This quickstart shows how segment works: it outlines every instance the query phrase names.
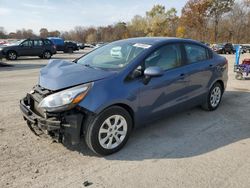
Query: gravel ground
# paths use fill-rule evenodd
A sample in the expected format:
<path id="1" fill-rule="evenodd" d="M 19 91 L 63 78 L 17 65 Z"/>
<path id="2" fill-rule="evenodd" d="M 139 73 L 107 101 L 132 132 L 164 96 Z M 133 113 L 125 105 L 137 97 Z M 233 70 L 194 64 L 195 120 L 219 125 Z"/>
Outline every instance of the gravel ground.
<path id="1" fill-rule="evenodd" d="M 28 128 L 22 118 L 18 104 L 20 99 L 37 83 L 38 75 L 40 68 L 46 65 L 47 61 L 36 58 L 21 58 L 14 62 L 4 61 L 13 67 L 0 67 L 0 188 L 11 187 L 58 187 L 62 188 L 77 187 L 84 187 L 83 182 L 88 181 L 90 187 L 105 187 L 109 188 L 126 187 L 193 187 L 214 187 L 227 188 L 244 187 L 249 188 L 250 184 L 250 93 L 250 80 L 237 81 L 234 77 L 233 69 L 234 55 L 227 55 L 229 62 L 229 83 L 220 108 L 214 112 L 205 112 L 199 108 L 195 108 L 154 123 L 146 127 L 135 130 L 125 148 L 119 152 L 107 157 L 98 157 L 91 153 L 83 142 L 78 146 L 65 148 L 62 144 L 54 143 L 48 139 L 36 137 Z M 82 51 L 72 54 L 58 54 L 53 58 L 72 59 L 80 56 L 83 52 Z M 249 53 L 241 57 L 250 57 Z"/>

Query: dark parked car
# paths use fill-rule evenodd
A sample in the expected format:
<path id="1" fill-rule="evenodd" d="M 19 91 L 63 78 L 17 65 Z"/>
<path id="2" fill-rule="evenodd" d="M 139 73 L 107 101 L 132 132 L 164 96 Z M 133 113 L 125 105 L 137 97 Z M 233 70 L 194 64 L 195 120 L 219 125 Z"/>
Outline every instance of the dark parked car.
<path id="1" fill-rule="evenodd" d="M 83 43 L 78 42 L 76 43 L 79 50 L 80 49 L 84 49 L 85 48 L 85 44 Z"/>
<path id="2" fill-rule="evenodd" d="M 245 45 L 240 45 L 241 47 L 242 54 L 249 52 L 250 52 L 250 47 Z"/>
<path id="3" fill-rule="evenodd" d="M 200 105 L 208 111 L 216 110 L 220 103 L 227 84 L 228 74 L 228 64 L 226 59 L 214 53 L 206 46 L 193 40 L 172 38 L 135 38 L 113 42 L 98 48 L 74 61 L 75 63 L 59 60 L 54 60 L 41 70 L 39 82 L 27 96 L 20 101 L 20 106 L 23 116 L 31 130 L 37 134 L 44 132 L 59 141 L 71 140 L 73 144 L 79 143 L 79 139 L 83 135 L 89 148 L 98 154 L 105 155 L 116 152 L 122 148 L 127 141 L 132 130 L 138 126 L 186 109 Z"/>
<path id="4" fill-rule="evenodd" d="M 50 40 L 55 44 L 57 52 L 58 51 L 63 51 L 65 53 L 73 53 L 74 51 L 78 51 L 79 49 L 76 43 L 71 41 L 65 41 L 61 38 L 57 37 L 48 37 L 49 41 Z"/>
<path id="5" fill-rule="evenodd" d="M 15 60 L 20 56 L 38 56 L 41 58 L 50 59 L 53 54 L 56 54 L 56 48 L 50 40 L 46 39 L 28 39 L 24 40 L 21 40 L 11 44 L 7 46 L 1 46 L 0 49 L 0 54 L 10 60 Z"/>
<path id="6" fill-rule="evenodd" d="M 214 51 L 219 54 L 228 54 L 226 53 L 230 54 L 234 54 L 235 53 L 235 49 L 233 45 L 230 43 L 226 43 L 224 44 L 216 44 L 216 45 L 212 47 L 213 51 Z"/>
<path id="7" fill-rule="evenodd" d="M 250 45 L 243 45 L 244 49 L 245 47 L 246 52 L 249 52 L 250 54 Z"/>

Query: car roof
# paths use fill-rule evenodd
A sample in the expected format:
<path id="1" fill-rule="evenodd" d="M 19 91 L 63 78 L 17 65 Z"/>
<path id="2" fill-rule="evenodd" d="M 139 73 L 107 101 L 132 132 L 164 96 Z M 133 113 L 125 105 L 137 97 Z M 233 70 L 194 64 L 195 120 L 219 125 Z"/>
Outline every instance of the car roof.
<path id="1" fill-rule="evenodd" d="M 137 37 L 139 38 L 135 38 L 123 39 L 126 41 L 133 43 L 144 43 L 152 45 L 155 45 L 166 42 L 166 43 L 169 42 L 190 42 L 204 45 L 201 42 L 190 39 L 179 38 L 171 37 Z"/>

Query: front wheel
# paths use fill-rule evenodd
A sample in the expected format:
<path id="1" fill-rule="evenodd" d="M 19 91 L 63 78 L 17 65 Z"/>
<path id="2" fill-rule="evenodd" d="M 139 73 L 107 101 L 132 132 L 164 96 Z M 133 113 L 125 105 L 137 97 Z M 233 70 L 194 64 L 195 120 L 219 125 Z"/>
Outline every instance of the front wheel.
<path id="1" fill-rule="evenodd" d="M 7 54 L 7 59 L 12 60 L 16 60 L 17 58 L 17 53 L 14 51 L 9 51 Z"/>
<path id="2" fill-rule="evenodd" d="M 218 108 L 221 101 L 221 100 L 223 93 L 222 87 L 220 83 L 218 83 L 218 82 L 214 84 L 210 90 L 205 103 L 202 106 L 203 109 L 210 111 L 216 110 Z"/>
<path id="3" fill-rule="evenodd" d="M 114 106 L 107 109 L 102 112 L 91 122 L 91 121 L 86 125 L 86 129 L 84 134 L 85 136 L 85 140 L 89 148 L 96 153 L 100 155 L 108 155 L 116 152 L 120 150 L 126 143 L 128 139 L 131 132 L 132 126 L 132 119 L 129 113 L 124 109 L 118 106 Z"/>

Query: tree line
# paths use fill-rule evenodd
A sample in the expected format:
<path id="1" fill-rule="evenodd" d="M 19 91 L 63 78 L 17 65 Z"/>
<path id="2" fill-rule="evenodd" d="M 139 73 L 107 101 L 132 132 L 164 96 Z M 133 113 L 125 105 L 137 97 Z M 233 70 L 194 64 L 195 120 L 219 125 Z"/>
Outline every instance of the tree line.
<path id="1" fill-rule="evenodd" d="M 180 16 L 177 15 L 177 10 L 174 8 L 166 9 L 166 7 L 162 5 L 154 5 L 151 10 L 147 11 L 144 16 L 136 15 L 128 22 L 119 22 L 111 25 L 99 27 L 89 27 L 77 26 L 73 29 L 68 31 L 49 31 L 45 28 L 41 28 L 38 36 L 30 29 L 17 30 L 16 32 L 6 33 L 3 27 L 0 27 L 0 38 L 11 38 L 20 39 L 22 38 L 58 36 L 63 38 L 66 40 L 71 40 L 88 43 L 107 42 L 132 37 L 159 36 L 190 38 L 211 43 L 225 42 L 240 43 L 250 43 L 250 0 L 189 0 L 183 8 Z"/>

